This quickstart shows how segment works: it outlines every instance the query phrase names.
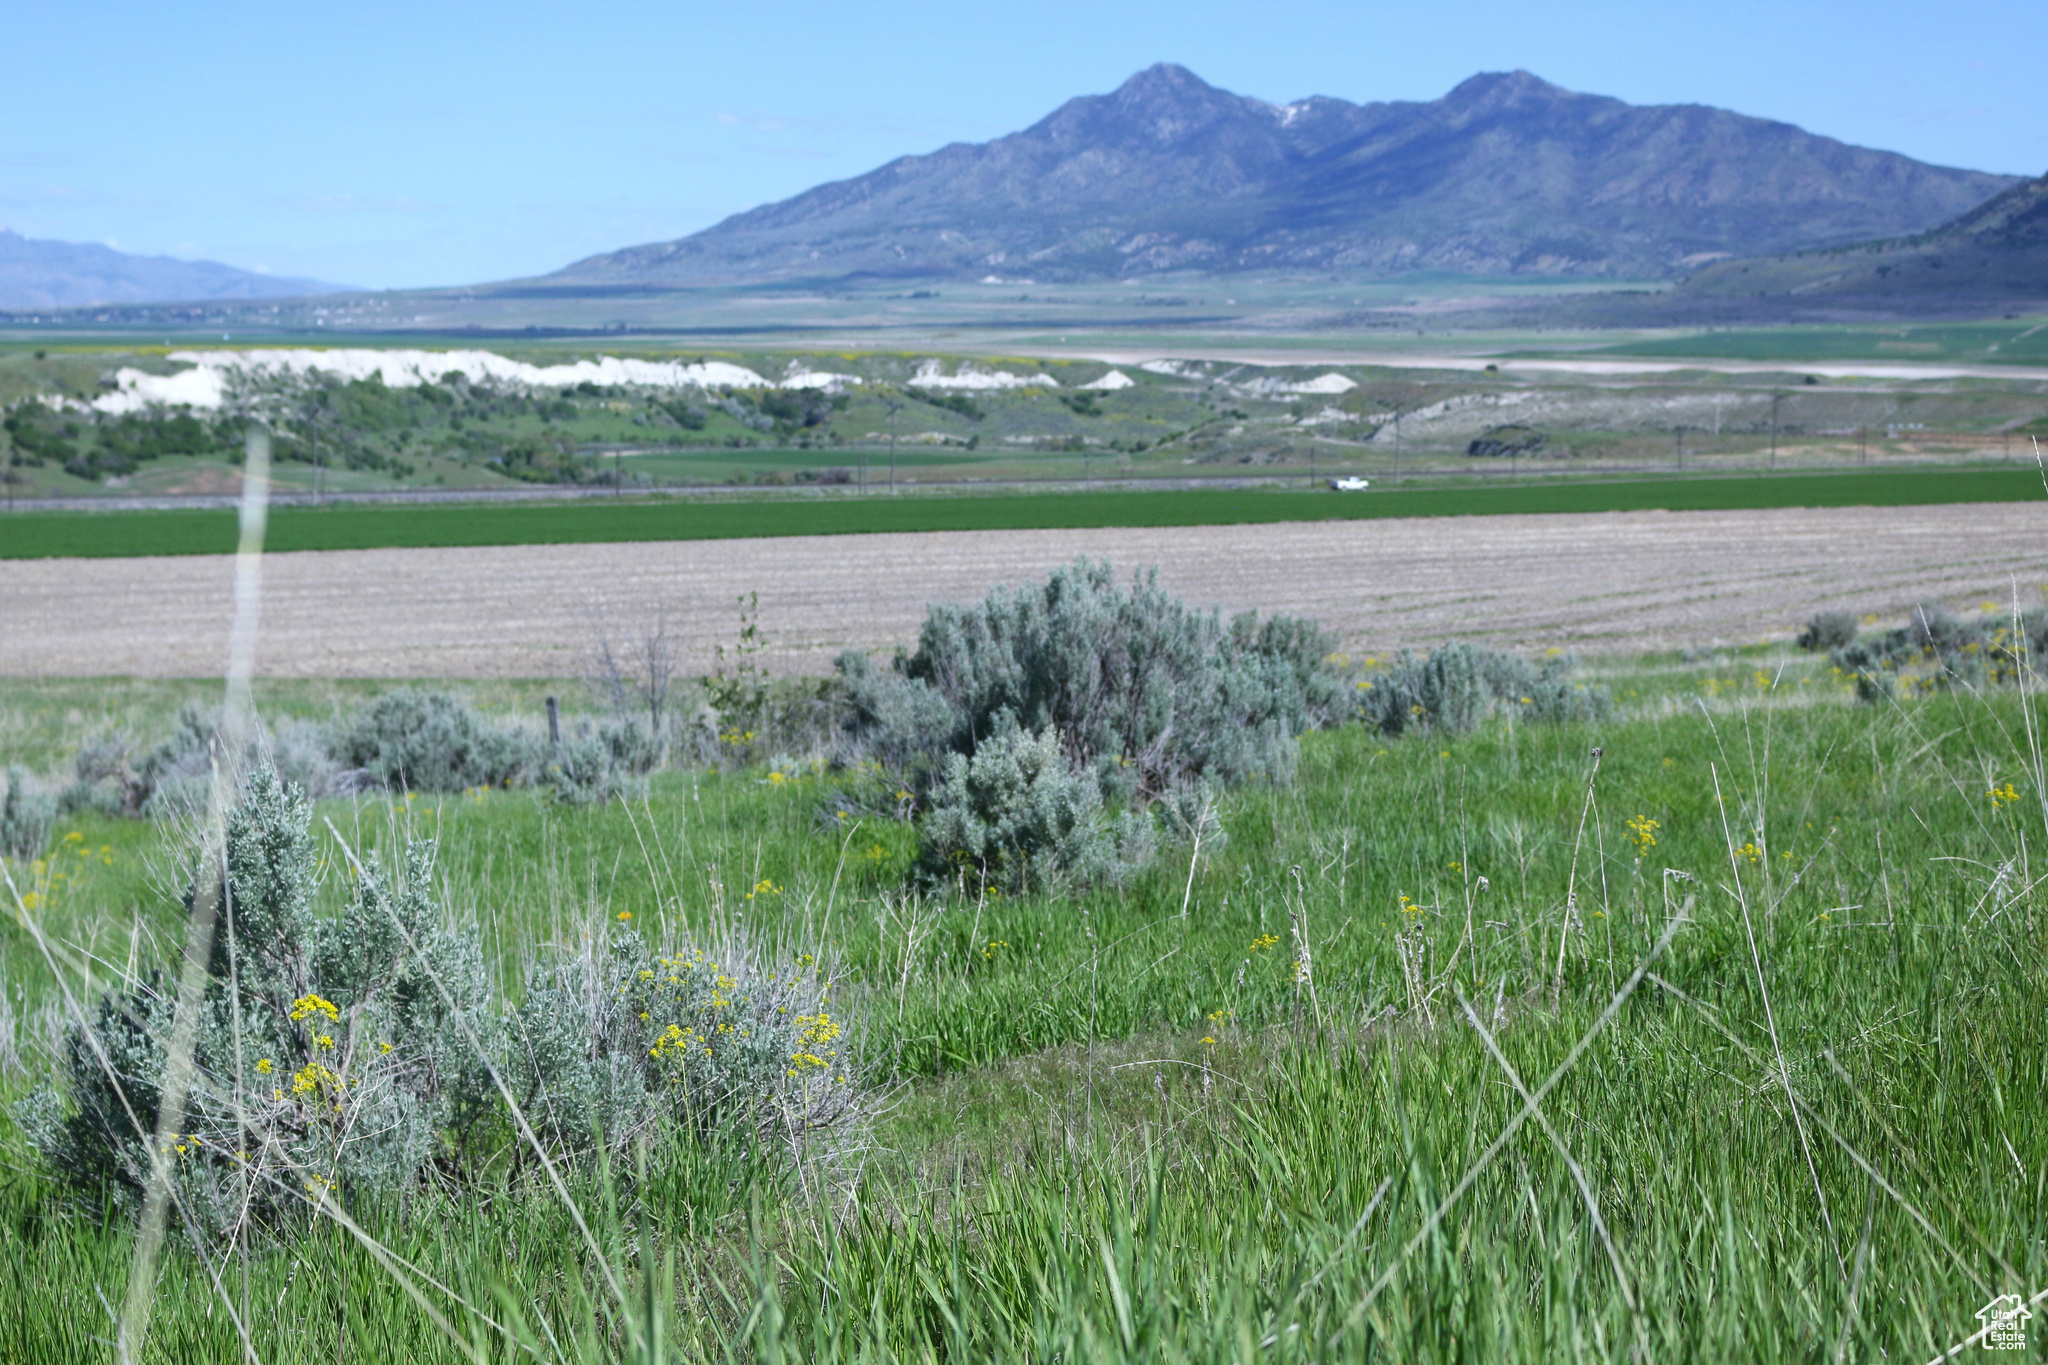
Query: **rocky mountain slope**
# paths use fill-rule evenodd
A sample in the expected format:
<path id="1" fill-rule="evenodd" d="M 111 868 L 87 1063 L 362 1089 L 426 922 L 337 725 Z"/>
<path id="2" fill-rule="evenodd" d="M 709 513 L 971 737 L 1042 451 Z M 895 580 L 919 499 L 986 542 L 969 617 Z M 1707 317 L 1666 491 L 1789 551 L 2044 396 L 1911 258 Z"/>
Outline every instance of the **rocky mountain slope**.
<path id="1" fill-rule="evenodd" d="M 1931 231 L 1826 250 L 1714 264 L 1687 280 L 1674 295 L 1674 303 L 1740 300 L 1848 307 L 1961 310 L 2048 308 L 2048 175 L 2019 183 L 1971 211 Z"/>
<path id="2" fill-rule="evenodd" d="M 1794 126 L 1697 105 L 1645 106 L 1564 90 L 1525 72 L 1476 75 L 1437 101 L 1358 104 L 1322 97 L 1277 106 L 1212 87 L 1185 69 L 1163 63 L 1133 77 L 1112 94 L 1073 99 L 1030 129 L 983 144 L 956 144 L 740 214 L 693 236 L 590 257 L 544 279 L 551 285 L 693 285 L 874 275 L 1062 280 L 1142 276 L 1166 270 L 1330 269 L 1369 274 L 1426 270 L 1645 278 L 1679 275 L 1723 255 L 1753 256 L 1925 231 L 2010 187 L 2017 177 L 1940 167 L 1810 134 Z"/>
<path id="3" fill-rule="evenodd" d="M 334 292 L 340 287 L 309 279 L 272 276 L 212 262 L 128 254 L 103 245 L 27 238 L 8 230 L 0 230 L 0 308 L 18 309 L 75 307 L 96 304 L 215 300 L 295 296 Z"/>

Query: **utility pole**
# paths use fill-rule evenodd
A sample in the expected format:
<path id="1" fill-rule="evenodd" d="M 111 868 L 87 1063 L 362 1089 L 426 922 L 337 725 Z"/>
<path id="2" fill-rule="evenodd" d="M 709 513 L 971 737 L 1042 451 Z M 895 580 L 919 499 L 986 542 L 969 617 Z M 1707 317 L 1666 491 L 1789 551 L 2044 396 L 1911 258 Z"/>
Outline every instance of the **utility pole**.
<path id="1" fill-rule="evenodd" d="M 1778 443 L 1778 422 L 1779 406 L 1785 395 L 1781 393 L 1776 393 L 1772 396 L 1771 415 L 1769 468 L 1774 472 Z"/>
<path id="2" fill-rule="evenodd" d="M 1393 417 L 1394 439 L 1394 460 L 1393 483 L 1399 484 L 1401 476 L 1401 446 L 1400 411 L 1397 407 Z"/>
<path id="3" fill-rule="evenodd" d="M 326 406 L 327 392 L 324 387 L 316 388 L 310 397 L 306 411 L 314 468 L 313 492 L 315 503 L 324 503 L 324 459 L 319 444 L 318 435 L 322 410 Z"/>
<path id="4" fill-rule="evenodd" d="M 889 422 L 889 455 L 890 463 L 889 486 L 892 497 L 895 486 L 896 452 L 896 419 L 904 405 L 898 397 L 886 396 L 882 399 L 888 412 Z"/>

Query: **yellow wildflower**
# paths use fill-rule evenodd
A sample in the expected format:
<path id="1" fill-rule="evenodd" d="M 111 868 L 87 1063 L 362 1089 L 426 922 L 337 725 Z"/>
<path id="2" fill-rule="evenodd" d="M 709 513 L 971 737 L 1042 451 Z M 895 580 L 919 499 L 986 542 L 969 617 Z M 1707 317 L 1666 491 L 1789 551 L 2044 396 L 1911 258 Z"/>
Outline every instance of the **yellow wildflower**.
<path id="1" fill-rule="evenodd" d="M 316 994 L 309 994 L 292 1001 L 290 1016 L 293 1021 L 302 1021 L 315 1014 L 324 1014 L 330 1022 L 338 1022 L 338 1007 Z"/>

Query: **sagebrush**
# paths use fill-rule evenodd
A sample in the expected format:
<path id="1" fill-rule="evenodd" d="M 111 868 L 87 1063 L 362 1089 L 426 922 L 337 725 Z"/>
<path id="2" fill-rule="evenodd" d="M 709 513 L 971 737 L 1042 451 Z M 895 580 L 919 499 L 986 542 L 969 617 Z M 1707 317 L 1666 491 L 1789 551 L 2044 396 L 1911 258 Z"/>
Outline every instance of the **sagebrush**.
<path id="1" fill-rule="evenodd" d="M 618 1155 L 658 1128 L 709 1138 L 733 1129 L 797 1140 L 853 1114 L 861 1093 L 824 976 L 809 957 L 773 969 L 739 942 L 720 958 L 686 946 L 655 952 L 635 933 L 593 934 L 576 953 L 533 960 L 525 1000 L 515 1009 L 491 989 L 475 930 L 453 927 L 435 888 L 434 845 L 411 843 L 400 869 L 388 873 L 373 856 L 349 861 L 350 896 L 338 918 L 315 914 L 318 861 L 305 794 L 266 769 L 256 772 L 227 820 L 226 866 L 185 1115 L 172 1151 L 179 1204 L 212 1235 L 236 1237 L 305 1216 L 323 1200 L 377 1201 L 600 1145 Z M 164 1079 L 175 986 L 161 967 L 108 992 L 65 1038 L 56 1082 L 17 1105 L 17 1117 L 52 1178 L 88 1200 L 134 1209 L 144 1187 Z"/>

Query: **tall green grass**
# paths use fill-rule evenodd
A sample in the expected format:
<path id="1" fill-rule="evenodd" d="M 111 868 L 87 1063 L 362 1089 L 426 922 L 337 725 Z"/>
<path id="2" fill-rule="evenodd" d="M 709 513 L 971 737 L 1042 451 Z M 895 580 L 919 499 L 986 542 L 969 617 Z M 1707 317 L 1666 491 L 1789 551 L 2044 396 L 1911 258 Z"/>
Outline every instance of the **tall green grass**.
<path id="1" fill-rule="evenodd" d="M 332 1226 L 213 1269 L 190 1250 L 166 1262 L 150 1351 L 161 1360 L 246 1359 L 227 1307 L 247 1301 L 249 1338 L 261 1360 L 644 1358 L 654 1317 L 677 1359 L 1054 1360 L 1927 1359 L 1969 1334 L 1992 1295 L 2048 1288 L 2048 983 L 2034 858 L 2046 831 L 2037 696 L 1944 694 L 1877 709 L 1853 705 L 1828 675 L 1766 669 L 1646 667 L 1611 679 L 1625 706 L 1605 723 L 1387 741 L 1357 727 L 1306 737 L 1296 785 L 1229 796 L 1223 847 L 1181 848 L 1126 889 L 1069 899 L 926 901 L 900 893 L 912 835 L 900 822 L 830 816 L 835 774 L 674 773 L 634 806 L 564 809 L 521 795 L 322 806 L 352 844 L 437 831 L 453 900 L 483 926 L 502 973 L 526 950 L 625 914 L 658 930 L 732 922 L 828 952 L 871 1074 L 894 1098 L 863 1153 L 798 1169 L 683 1148 L 650 1154 L 649 1174 L 583 1172 L 578 1196 L 601 1229 L 601 1257 L 579 1242 L 558 1199 L 537 1186 L 455 1190 L 365 1214 L 366 1226 L 446 1287 L 419 1289 L 465 1344 L 449 1339 L 370 1251 Z M 102 1358 L 127 1259 L 121 1227 L 60 1205 L 19 1158 L 0 1196 L 0 1358 Z M 160 830 L 93 822 L 69 845 L 77 879 L 50 890 L 45 922 L 113 963 L 175 924 Z M 4 959 L 17 1017 L 48 994 L 16 933 Z M 31 1049 L 4 1084 L 17 1094 L 35 1063 Z"/>

